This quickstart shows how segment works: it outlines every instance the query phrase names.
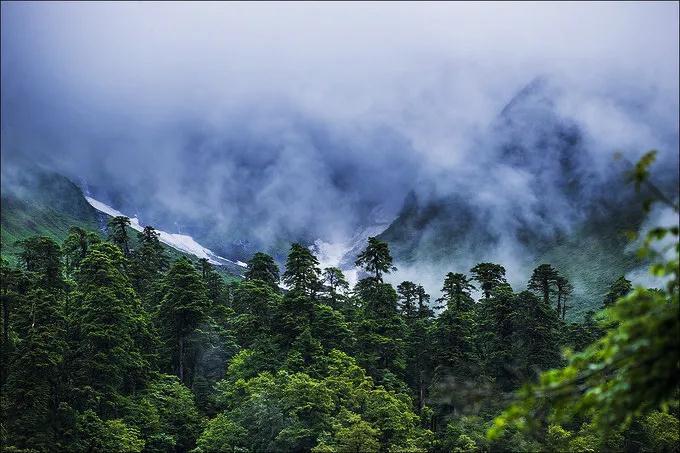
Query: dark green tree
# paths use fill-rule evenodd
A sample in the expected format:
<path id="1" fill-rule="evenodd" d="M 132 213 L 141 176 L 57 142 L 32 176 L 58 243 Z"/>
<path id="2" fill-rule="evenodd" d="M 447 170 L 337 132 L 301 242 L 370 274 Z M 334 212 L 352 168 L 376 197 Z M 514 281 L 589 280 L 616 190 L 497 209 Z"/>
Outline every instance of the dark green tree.
<path id="1" fill-rule="evenodd" d="M 555 282 L 557 289 L 557 298 L 558 316 L 561 316 L 561 320 L 565 320 L 566 316 L 566 312 L 568 307 L 567 303 L 568 299 L 573 292 L 573 286 L 564 276 L 559 276 Z"/>
<path id="2" fill-rule="evenodd" d="M 417 309 L 417 316 L 422 318 L 426 318 L 430 317 L 434 315 L 434 313 L 430 307 L 429 308 L 430 295 L 426 293 L 425 289 L 422 285 L 418 285 L 416 289 L 416 295 L 418 304 Z"/>
<path id="3" fill-rule="evenodd" d="M 21 249 L 19 257 L 24 269 L 35 277 L 35 284 L 43 288 L 57 289 L 63 287 L 61 255 L 61 250 L 59 246 L 55 241 L 48 237 L 42 236 L 37 236 L 16 242 Z"/>
<path id="4" fill-rule="evenodd" d="M 320 282 L 319 277 L 321 272 L 318 266 L 319 262 L 309 249 L 295 242 L 291 247 L 286 264 L 286 269 L 283 275 L 283 282 L 293 290 L 302 292 L 308 295 L 315 295 L 320 287 Z"/>
<path id="5" fill-rule="evenodd" d="M 10 319 L 13 310 L 20 305 L 21 298 L 29 288 L 29 281 L 27 276 L 21 270 L 12 268 L 4 258 L 0 258 L 0 299 L 2 303 L 2 352 L 5 357 L 8 352 L 10 332 L 11 328 Z M 0 382 L 4 382 L 4 366 L 2 372 L 3 379 L 0 379 Z"/>
<path id="6" fill-rule="evenodd" d="M 397 269 L 391 265 L 393 260 L 387 243 L 374 237 L 368 237 L 368 246 L 359 255 L 355 261 L 355 265 L 361 267 L 367 272 L 373 274 L 376 282 L 382 282 L 382 275 Z"/>
<path id="7" fill-rule="evenodd" d="M 151 226 L 145 226 L 143 231 L 137 233 L 137 248 L 132 255 L 131 260 L 131 269 L 130 274 L 135 288 L 140 295 L 146 300 L 149 296 L 157 291 L 157 287 L 161 280 L 164 272 L 168 270 L 169 260 L 165 251 L 159 239 L 159 233 Z"/>
<path id="8" fill-rule="evenodd" d="M 621 276 L 611 284 L 607 293 L 604 297 L 603 306 L 608 307 L 615 303 L 618 299 L 626 295 L 631 292 L 633 288 L 631 282 L 624 277 L 625 276 Z"/>
<path id="9" fill-rule="evenodd" d="M 528 284 L 528 289 L 536 292 L 543 298 L 543 302 L 548 305 L 550 304 L 550 295 L 554 290 L 560 277 L 558 272 L 549 264 L 542 264 L 535 268 L 534 270 Z M 558 313 L 561 313 L 561 307 L 559 301 L 556 309 Z"/>
<path id="10" fill-rule="evenodd" d="M 58 435 L 59 371 L 64 359 L 64 322 L 60 306 L 62 302 L 54 293 L 38 288 L 29 292 L 23 304 L 18 307 L 19 323 L 17 330 L 22 339 L 12 357 L 3 357 L 3 368 L 7 367 L 7 378 L 2 390 L 3 434 L 3 444 L 25 449 L 48 451 L 54 447 Z"/>
<path id="11" fill-rule="evenodd" d="M 62 245 L 62 252 L 65 266 L 69 275 L 72 275 L 86 255 L 92 245 L 99 243 L 101 239 L 97 233 L 75 226 L 69 227 L 69 233 Z"/>
<path id="12" fill-rule="evenodd" d="M 126 257 L 130 257 L 130 240 L 127 229 L 130 227 L 130 219 L 125 216 L 115 216 L 108 220 L 108 232 L 109 240 L 120 247 Z"/>
<path id="13" fill-rule="evenodd" d="M 449 272 L 446 276 L 441 291 L 443 296 L 436 301 L 442 304 L 436 308 L 451 308 L 455 310 L 470 308 L 474 302 L 470 292 L 476 289 L 469 279 L 463 273 L 455 273 Z"/>
<path id="14" fill-rule="evenodd" d="M 397 286 L 397 291 L 399 298 L 401 312 L 408 318 L 412 318 L 416 316 L 417 311 L 418 293 L 418 286 L 414 283 L 410 281 L 405 281 Z"/>
<path id="15" fill-rule="evenodd" d="M 491 298 L 491 292 L 500 285 L 506 283 L 505 274 L 505 268 L 498 264 L 485 262 L 475 265 L 470 271 L 473 277 L 473 279 L 480 283 L 481 289 L 486 299 Z"/>
<path id="16" fill-rule="evenodd" d="M 339 268 L 333 267 L 328 267 L 323 270 L 322 276 L 322 280 L 325 285 L 331 304 L 335 309 L 337 307 L 338 296 L 345 292 L 349 289 L 349 285 L 343 273 Z"/>
<path id="17" fill-rule="evenodd" d="M 183 257 L 172 264 L 165 278 L 163 296 L 160 306 L 159 316 L 163 338 L 172 358 L 172 369 L 183 384 L 190 385 L 193 377 L 191 345 L 190 341 L 195 331 L 207 318 L 210 305 L 205 286 L 200 275 L 189 260 Z"/>
<path id="18" fill-rule="evenodd" d="M 120 249 L 111 243 L 104 242 L 92 246 L 81 263 L 76 278 L 77 285 L 75 298 L 79 303 L 74 319 L 77 332 L 72 368 L 76 374 L 75 383 L 80 389 L 91 388 L 95 394 L 86 397 L 86 403 L 100 415 L 106 416 L 115 412 L 109 401 L 116 395 L 132 392 L 139 387 L 149 373 L 151 351 L 147 350 L 153 343 L 149 320 L 124 270 L 125 259 Z"/>
<path id="19" fill-rule="evenodd" d="M 248 263 L 248 267 L 244 275 L 245 278 L 249 280 L 259 280 L 265 282 L 273 288 L 278 290 L 279 276 L 279 269 L 271 256 L 257 251 Z"/>

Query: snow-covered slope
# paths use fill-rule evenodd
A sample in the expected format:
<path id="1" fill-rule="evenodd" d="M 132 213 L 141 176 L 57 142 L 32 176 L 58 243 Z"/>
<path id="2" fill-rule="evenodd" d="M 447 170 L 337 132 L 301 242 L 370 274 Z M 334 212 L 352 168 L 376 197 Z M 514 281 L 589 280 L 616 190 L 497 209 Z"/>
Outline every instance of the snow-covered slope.
<path id="1" fill-rule="evenodd" d="M 244 268 L 248 266 L 240 261 L 233 261 L 215 254 L 214 252 L 195 241 L 191 236 L 177 233 L 170 233 L 161 230 L 157 230 L 160 241 L 177 250 L 186 253 L 191 254 L 198 257 L 207 259 L 211 264 L 218 265 L 235 265 Z M 88 203 L 97 210 L 113 217 L 118 216 L 126 215 L 108 205 L 91 197 L 85 196 Z M 142 231 L 144 227 L 137 217 L 130 217 L 130 226 L 137 231 Z"/>
<path id="2" fill-rule="evenodd" d="M 369 224 L 363 228 L 359 229 L 350 237 L 345 240 L 334 242 L 326 242 L 318 238 L 310 249 L 314 252 L 318 259 L 322 269 L 326 267 L 337 267 L 343 270 L 349 282 L 353 285 L 358 279 L 358 271 L 354 264 L 356 258 L 366 246 L 369 237 L 378 236 L 387 229 L 396 216 L 388 212 L 381 206 L 377 206 L 369 216 Z"/>

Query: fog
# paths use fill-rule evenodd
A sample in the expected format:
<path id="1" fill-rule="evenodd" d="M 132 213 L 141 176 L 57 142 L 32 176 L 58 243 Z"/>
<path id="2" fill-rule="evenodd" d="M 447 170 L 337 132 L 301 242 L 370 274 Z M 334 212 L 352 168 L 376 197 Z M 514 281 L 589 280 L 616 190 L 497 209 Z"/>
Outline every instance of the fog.
<path id="1" fill-rule="evenodd" d="M 376 215 L 393 218 L 411 189 L 424 199 L 463 192 L 491 217 L 489 223 L 506 232 L 518 218 L 546 231 L 569 227 L 582 213 L 565 203 L 559 187 L 549 183 L 561 168 L 539 157 L 540 165 L 519 169 L 505 165 L 491 132 L 506 104 L 537 77 L 546 80 L 555 121 L 567 121 L 582 130 L 584 160 L 595 181 L 605 181 L 612 170 L 611 155 L 617 150 L 633 161 L 649 148 L 657 148 L 663 166 L 678 166 L 678 3 L 670 3 L 241 3 L 18 3 L 2 2 L 2 108 L 1 131 L 3 164 L 18 155 L 70 175 L 117 209 L 165 227 L 193 234 L 219 253 L 245 243 L 257 248 L 276 248 L 284 241 L 321 239 L 329 243 L 344 242 Z M 525 271 L 512 265 L 520 252 L 511 235 L 503 235 L 497 250 L 515 275 Z M 544 115 L 540 109 L 532 121 L 521 121 L 514 133 L 532 147 L 532 126 Z M 560 212 L 547 225 L 536 209 L 539 205 Z"/>

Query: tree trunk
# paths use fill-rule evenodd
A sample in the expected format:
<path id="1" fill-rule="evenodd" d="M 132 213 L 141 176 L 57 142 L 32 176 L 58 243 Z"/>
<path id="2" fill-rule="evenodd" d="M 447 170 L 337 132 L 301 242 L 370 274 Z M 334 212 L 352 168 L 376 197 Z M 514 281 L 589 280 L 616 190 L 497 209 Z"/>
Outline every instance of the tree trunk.
<path id="1" fill-rule="evenodd" d="M 562 310 L 561 309 L 561 293 L 558 289 L 557 298 L 557 312 L 558 316 L 559 316 Z"/>
<path id="2" fill-rule="evenodd" d="M 419 373 L 419 411 L 422 411 L 424 404 L 424 385 L 423 372 L 422 369 Z"/>
<path id="3" fill-rule="evenodd" d="M 180 336 L 179 339 L 179 357 L 178 376 L 180 380 L 180 382 L 184 383 L 184 336 Z"/>
<path id="4" fill-rule="evenodd" d="M 9 324 L 9 303 L 10 303 L 8 295 L 3 295 L 2 298 L 3 334 L 3 346 L 8 344 Z"/>

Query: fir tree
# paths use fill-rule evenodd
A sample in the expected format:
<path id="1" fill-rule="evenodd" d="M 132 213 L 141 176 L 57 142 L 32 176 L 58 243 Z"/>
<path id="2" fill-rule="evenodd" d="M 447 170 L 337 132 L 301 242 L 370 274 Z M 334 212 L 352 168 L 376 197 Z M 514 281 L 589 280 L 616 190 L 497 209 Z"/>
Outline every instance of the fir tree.
<path id="1" fill-rule="evenodd" d="M 209 304 L 205 286 L 200 275 L 189 260 L 183 257 L 172 264 L 165 279 L 162 299 L 159 314 L 162 324 L 163 337 L 172 357 L 172 369 L 182 383 L 190 385 L 192 376 L 190 346 L 189 341 L 191 336 L 199 326 L 206 320 Z"/>
<path id="2" fill-rule="evenodd" d="M 116 216 L 108 220 L 108 228 L 109 240 L 120 247 L 126 257 L 130 257 L 130 248 L 128 231 L 127 230 L 130 226 L 130 218 L 123 216 Z"/>
<path id="3" fill-rule="evenodd" d="M 621 276 L 611 284 L 607 293 L 604 298 L 603 303 L 604 307 L 608 307 L 612 305 L 620 298 L 626 295 L 631 292 L 633 288 L 631 282 L 624 277 L 625 276 Z"/>
<path id="4" fill-rule="evenodd" d="M 339 268 L 333 267 L 328 267 L 323 270 L 322 276 L 322 280 L 326 287 L 331 304 L 335 309 L 337 306 L 337 299 L 340 294 L 348 290 L 349 285 L 343 273 Z"/>
<path id="5" fill-rule="evenodd" d="M 286 264 L 286 269 L 283 275 L 283 282 L 293 290 L 302 292 L 309 295 L 315 295 L 320 286 L 320 269 L 318 268 L 319 262 L 309 249 L 295 242 L 291 247 Z"/>
<path id="6" fill-rule="evenodd" d="M 382 275 L 396 270 L 396 267 L 392 266 L 392 257 L 387 243 L 374 237 L 368 237 L 368 245 L 356 259 L 355 265 L 363 268 L 366 272 L 374 274 L 374 277 L 377 282 L 382 282 Z"/>
<path id="7" fill-rule="evenodd" d="M 397 286 L 397 292 L 399 296 L 400 308 L 403 314 L 408 318 L 414 317 L 416 313 L 416 304 L 418 300 L 418 286 L 414 283 L 410 281 L 405 281 Z"/>
<path id="8" fill-rule="evenodd" d="M 264 253 L 257 252 L 248 263 L 248 267 L 244 275 L 245 278 L 249 280 L 259 280 L 269 285 L 274 289 L 278 289 L 279 277 L 279 269 L 271 256 Z"/>
<path id="9" fill-rule="evenodd" d="M 469 271 L 473 275 L 473 279 L 480 283 L 481 289 L 486 299 L 491 298 L 491 292 L 502 284 L 506 283 L 505 274 L 505 268 L 502 266 L 497 264 L 485 262 L 478 264 Z"/>
<path id="10" fill-rule="evenodd" d="M 560 277 L 557 271 L 549 264 L 540 264 L 533 272 L 528 284 L 529 289 L 536 292 L 541 295 L 545 304 L 549 305 L 550 301 L 550 295 L 553 291 L 553 287 L 556 286 Z M 559 301 L 556 309 L 559 314 L 561 311 L 561 307 Z"/>
<path id="11" fill-rule="evenodd" d="M 470 292 L 476 289 L 469 279 L 463 273 L 455 273 L 449 272 L 446 276 L 441 291 L 443 295 L 436 301 L 444 304 L 436 308 L 450 308 L 457 310 L 470 308 L 474 302 Z"/>

